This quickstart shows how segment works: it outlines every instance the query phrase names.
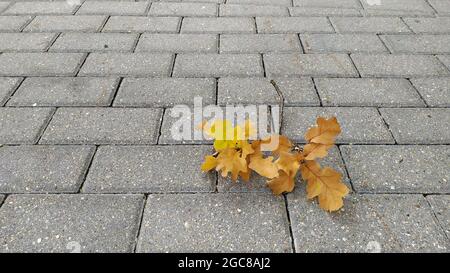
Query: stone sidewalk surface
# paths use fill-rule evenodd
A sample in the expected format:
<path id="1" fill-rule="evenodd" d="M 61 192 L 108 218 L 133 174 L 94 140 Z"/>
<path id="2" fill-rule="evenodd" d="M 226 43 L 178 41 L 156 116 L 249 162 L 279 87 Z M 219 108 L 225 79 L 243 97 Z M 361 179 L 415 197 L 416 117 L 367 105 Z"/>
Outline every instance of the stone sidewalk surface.
<path id="1" fill-rule="evenodd" d="M 81 252 L 360 252 L 450 252 L 450 0 L 179 0 L 127 1 L 61 0 L 48 2 L 36 0 L 0 0 L 0 252 L 69 252 L 79 248 Z M 207 142 L 180 142 L 171 138 L 170 128 L 174 121 L 169 109 L 178 104 L 193 105 L 194 97 L 203 97 L 203 104 L 275 104 L 279 101 L 270 79 L 277 81 L 285 96 L 283 133 L 301 144 L 306 130 L 319 115 L 336 115 L 342 126 L 342 133 L 324 163 L 339 170 L 352 191 L 341 212 L 330 214 L 305 199 L 304 184 L 300 179 L 296 191 L 285 196 L 273 197 L 261 179 L 253 179 L 252 184 L 234 184 L 214 174 L 201 174 L 200 167 L 203 157 L 213 149 Z"/>

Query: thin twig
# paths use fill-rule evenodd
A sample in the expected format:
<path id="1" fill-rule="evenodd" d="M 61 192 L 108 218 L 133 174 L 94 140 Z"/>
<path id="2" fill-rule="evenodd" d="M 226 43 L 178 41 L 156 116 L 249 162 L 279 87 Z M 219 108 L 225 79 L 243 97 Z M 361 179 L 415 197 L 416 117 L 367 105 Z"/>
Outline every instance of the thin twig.
<path id="1" fill-rule="evenodd" d="M 279 128 L 279 134 L 281 134 L 281 131 L 283 123 L 284 102 L 284 96 L 282 92 L 279 87 L 275 81 L 276 80 L 271 80 L 270 82 L 274 87 L 278 95 L 279 101 L 280 111 Z"/>

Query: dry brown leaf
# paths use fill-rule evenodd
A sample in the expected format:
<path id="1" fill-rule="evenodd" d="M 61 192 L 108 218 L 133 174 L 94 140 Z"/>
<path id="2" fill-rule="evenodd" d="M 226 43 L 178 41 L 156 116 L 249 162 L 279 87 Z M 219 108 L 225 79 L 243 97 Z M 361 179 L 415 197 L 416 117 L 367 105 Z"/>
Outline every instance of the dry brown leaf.
<path id="1" fill-rule="evenodd" d="M 247 163 L 246 159 L 241 157 L 239 152 L 231 148 L 227 148 L 220 152 L 217 157 L 217 163 L 216 170 L 221 171 L 221 175 L 225 177 L 231 172 L 232 178 L 235 182 L 238 178 L 239 173 L 246 173 L 248 169 L 247 168 Z"/>
<path id="2" fill-rule="evenodd" d="M 307 196 L 309 200 L 318 196 L 319 202 L 319 206 L 323 209 L 331 212 L 340 209 L 343 205 L 343 199 L 349 192 L 349 190 L 345 184 L 341 180 L 342 175 L 338 172 L 328 167 L 322 169 L 318 163 L 314 161 L 307 161 L 300 166 L 302 177 L 307 183 Z"/>
<path id="3" fill-rule="evenodd" d="M 273 161 L 274 158 L 272 156 L 266 157 L 260 152 L 254 152 L 256 153 L 250 155 L 250 162 L 248 166 L 251 169 L 256 172 L 260 175 L 268 178 L 271 179 L 277 176 L 278 176 L 278 169 L 276 165 Z"/>
<path id="4" fill-rule="evenodd" d="M 295 183 L 294 179 L 295 175 L 293 176 L 290 175 L 281 170 L 280 169 L 279 174 L 276 178 L 272 179 L 267 183 L 268 187 L 272 190 L 273 194 L 278 195 L 279 195 L 285 192 L 292 192 L 295 186 Z"/>
<path id="5" fill-rule="evenodd" d="M 335 138 L 341 131 L 339 123 L 337 121 L 336 116 L 329 119 L 326 119 L 322 117 L 319 117 L 316 122 L 317 122 L 317 126 L 309 129 L 305 135 L 305 139 L 310 143 L 327 144 L 327 145 L 334 144 Z"/>
<path id="6" fill-rule="evenodd" d="M 303 148 L 303 153 L 305 156 L 305 160 L 313 160 L 317 158 L 323 158 L 328 155 L 328 151 L 333 145 L 320 144 L 316 143 L 309 143 L 311 144 L 306 144 Z"/>
<path id="7" fill-rule="evenodd" d="M 269 151 L 273 153 L 275 155 L 279 155 L 281 151 L 282 152 L 287 152 L 291 151 L 292 147 L 293 146 L 291 141 L 285 136 L 281 135 L 271 135 L 271 136 L 261 141 L 261 144 L 264 144 L 264 151 Z"/>
<path id="8" fill-rule="evenodd" d="M 300 166 L 300 160 L 302 159 L 302 155 L 296 152 L 297 153 L 280 152 L 280 156 L 279 157 L 275 162 L 276 165 L 279 170 L 283 170 L 285 173 L 289 174 L 293 173 L 296 174 Z"/>

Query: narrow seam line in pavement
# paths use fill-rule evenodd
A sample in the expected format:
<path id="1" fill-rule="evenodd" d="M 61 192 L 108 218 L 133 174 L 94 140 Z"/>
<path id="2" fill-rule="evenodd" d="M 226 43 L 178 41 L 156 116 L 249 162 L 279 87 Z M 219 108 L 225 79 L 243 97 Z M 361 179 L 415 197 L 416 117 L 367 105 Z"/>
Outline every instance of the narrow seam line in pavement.
<path id="1" fill-rule="evenodd" d="M 286 194 L 283 194 L 284 205 L 287 219 L 288 224 L 289 234 L 291 242 L 291 247 L 292 253 L 296 253 L 295 242 L 295 238 L 293 234 L 293 230 L 292 227 L 290 214 L 288 201 L 287 196 Z"/>
<path id="2" fill-rule="evenodd" d="M 99 145 L 95 145 L 93 150 L 91 153 L 90 157 L 87 161 L 86 163 L 86 167 L 84 173 L 83 173 L 81 178 L 81 182 L 78 189 L 77 193 L 81 193 L 83 187 L 89 174 L 90 168 L 91 168 L 94 161 L 94 159 L 99 147 Z"/>
<path id="3" fill-rule="evenodd" d="M 133 251 L 135 253 L 136 253 L 138 245 L 140 234 L 143 222 L 144 215 L 145 209 L 147 202 L 148 198 L 148 194 L 144 194 L 142 202 L 142 206 L 140 212 L 140 216 L 138 220 L 136 233 L 134 242 Z"/>
<path id="4" fill-rule="evenodd" d="M 443 234 L 449 243 L 450 243 L 450 238 L 447 234 L 446 230 L 439 220 L 437 216 L 435 211 L 434 210 L 432 205 L 428 199 L 427 196 L 429 194 L 423 194 L 423 197 L 426 201 L 428 205 L 433 218 L 435 223 L 440 229 L 440 230 Z"/>

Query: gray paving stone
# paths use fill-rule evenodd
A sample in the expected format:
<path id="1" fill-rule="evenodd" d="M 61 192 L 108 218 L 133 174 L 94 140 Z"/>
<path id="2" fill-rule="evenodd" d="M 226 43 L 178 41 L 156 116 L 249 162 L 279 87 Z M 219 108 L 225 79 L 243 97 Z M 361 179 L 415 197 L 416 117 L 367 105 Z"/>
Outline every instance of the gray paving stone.
<path id="1" fill-rule="evenodd" d="M 115 91 L 119 82 L 117 78 L 100 78 L 78 77 L 28 77 L 21 85 L 12 98 L 8 102 L 8 106 L 110 106 Z"/>
<path id="2" fill-rule="evenodd" d="M 416 33 L 441 34 L 444 33 L 450 33 L 450 17 L 441 17 L 439 18 L 403 18 L 404 22 Z"/>
<path id="3" fill-rule="evenodd" d="M 202 3 L 180 3 L 160 2 L 156 2 L 151 5 L 149 13 L 150 16 L 181 16 L 185 17 L 190 16 L 194 16 L 198 17 L 205 16 L 217 16 L 217 12 L 218 8 L 216 4 Z"/>
<path id="4" fill-rule="evenodd" d="M 270 79 L 264 78 L 220 78 L 218 82 L 218 105 L 237 104 L 242 104 L 246 105 L 251 104 L 264 104 L 279 105 L 279 98 L 277 93 L 270 81 Z M 277 84 L 282 91 L 285 99 L 285 105 L 293 105 L 310 106 L 321 105 L 315 91 L 313 83 L 310 78 L 280 78 L 275 80 Z"/>
<path id="5" fill-rule="evenodd" d="M 317 33 L 333 33 L 334 31 L 327 18 L 325 17 L 256 17 L 256 21 L 258 33 L 308 33 L 312 32 Z"/>
<path id="6" fill-rule="evenodd" d="M 3 203 L 3 202 L 6 198 L 6 196 L 4 195 L 0 195 L 0 208 L 1 206 Z"/>
<path id="7" fill-rule="evenodd" d="M 145 109 L 136 108 L 130 109 L 106 108 L 59 108 L 56 112 L 52 120 L 43 135 L 40 142 L 44 144 L 155 144 L 161 117 L 161 110 L 149 108 Z"/>
<path id="8" fill-rule="evenodd" d="M 271 76 L 290 76 L 294 75 L 301 76 L 319 76 L 354 77 L 359 76 L 347 54 L 279 54 L 272 53 L 264 55 L 264 61 L 266 73 Z"/>
<path id="9" fill-rule="evenodd" d="M 56 36 L 56 34 L 48 33 L 0 33 L 0 52 L 41 52 L 46 50 L 49 46 Z"/>
<path id="10" fill-rule="evenodd" d="M 435 223 L 429 206 L 423 196 L 419 195 L 352 195 L 345 200 L 344 210 L 338 213 L 332 214 L 323 212 L 318 205 L 307 201 L 304 193 L 298 191 L 288 195 L 288 205 L 296 251 L 301 252 L 426 252 L 447 252 L 450 246 L 443 233 Z"/>
<path id="11" fill-rule="evenodd" d="M 2 12 L 8 7 L 10 3 L 8 2 L 1 2 L 0 5 L 0 12 Z"/>
<path id="12" fill-rule="evenodd" d="M 433 15 L 434 13 L 433 9 L 427 4 L 425 0 L 400 0 L 380 1 L 379 6 L 378 4 L 374 5 L 370 0 L 360 0 L 366 12 L 371 15 L 396 15 L 400 16 L 407 15 L 405 16 L 420 15 Z"/>
<path id="13" fill-rule="evenodd" d="M 256 33 L 255 23 L 253 18 L 238 17 L 234 18 L 227 17 L 207 18 L 197 18 L 187 17 L 189 18 L 184 18 L 181 27 L 181 33 Z"/>
<path id="14" fill-rule="evenodd" d="M 9 76 L 68 76 L 75 75 L 81 63 L 84 58 L 84 54 L 72 53 L 4 53 L 0 55 L 0 75 Z"/>
<path id="15" fill-rule="evenodd" d="M 251 5 L 229 4 L 225 4 L 219 6 L 219 12 L 220 16 L 229 17 L 246 17 L 267 16 L 289 16 L 288 9 L 282 6 L 263 6 Z"/>
<path id="16" fill-rule="evenodd" d="M 138 34 L 112 33 L 62 33 L 52 46 L 49 51 L 54 52 L 85 52 L 108 51 L 117 51 L 128 52 L 132 51 L 138 38 Z"/>
<path id="17" fill-rule="evenodd" d="M 295 6 L 306 7 L 310 7 L 331 8 L 351 8 L 360 9 L 361 7 L 360 3 L 356 0 L 337 0 L 339 1 L 333 0 L 293 0 L 294 7 Z"/>
<path id="18" fill-rule="evenodd" d="M 127 16 L 111 16 L 102 31 L 105 32 L 155 32 L 159 33 L 163 32 L 168 33 L 174 33 L 178 32 L 178 28 L 181 19 L 177 17 L 161 17 Z"/>
<path id="19" fill-rule="evenodd" d="M 383 35 L 381 37 L 385 43 L 393 53 L 408 53 L 429 54 L 450 53 L 450 35 Z"/>
<path id="20" fill-rule="evenodd" d="M 434 107 L 450 107 L 450 78 L 425 78 L 423 79 L 411 79 L 411 81 L 428 105 Z"/>
<path id="21" fill-rule="evenodd" d="M 233 53 L 255 53 L 278 52 L 302 52 L 300 42 L 298 36 L 294 34 L 255 34 L 229 35 L 225 34 L 220 36 L 220 52 Z"/>
<path id="22" fill-rule="evenodd" d="M 5 15 L 56 15 L 73 14 L 78 9 L 78 5 L 71 5 L 65 1 L 57 2 L 46 2 L 16 2 L 5 11 L 2 13 Z"/>
<path id="23" fill-rule="evenodd" d="M 0 16 L 0 31 L 5 32 L 17 32 L 21 30 L 28 22 L 32 20 L 32 16 Z"/>
<path id="24" fill-rule="evenodd" d="M 406 109 L 395 109 L 380 109 L 380 111 L 390 128 L 397 142 L 401 144 L 450 144 L 450 108 L 426 109 L 425 108 L 417 109 L 412 108 Z"/>
<path id="25" fill-rule="evenodd" d="M 246 77 L 253 76 L 263 76 L 263 70 L 261 56 L 258 54 L 178 54 L 176 59 L 173 73 L 174 77 L 213 77 L 236 76 Z"/>
<path id="26" fill-rule="evenodd" d="M 386 17 L 332 17 L 330 19 L 337 32 L 342 33 L 405 33 L 409 33 L 411 32 L 405 24 L 400 18 Z"/>
<path id="27" fill-rule="evenodd" d="M 0 210 L 0 219 L 3 224 L 0 233 L 2 240 L 0 247 L 0 252 L 73 252 L 79 246 L 79 252 L 132 252 L 135 244 L 135 238 L 138 232 L 139 221 L 144 199 L 142 195 L 85 195 L 81 194 L 73 195 L 13 195 L 9 196 Z"/>
<path id="28" fill-rule="evenodd" d="M 357 9 L 349 8 L 325 8 L 303 7 L 291 7 L 293 8 L 289 8 L 289 11 L 291 16 L 361 16 L 361 12 Z"/>
<path id="29" fill-rule="evenodd" d="M 127 78 L 122 81 L 121 86 L 117 94 L 114 102 L 114 106 L 164 107 L 167 107 L 181 104 L 190 105 L 194 105 L 194 99 L 200 97 L 204 105 L 215 104 L 216 83 L 215 79 L 209 78 L 149 78 Z"/>
<path id="30" fill-rule="evenodd" d="M 50 108 L 8 108 L 2 107 L 0 110 L 0 129 L 0 144 L 34 144 L 44 129 L 54 110 Z"/>
<path id="31" fill-rule="evenodd" d="M 448 55 L 440 55 L 442 56 L 438 56 L 439 60 L 446 66 L 449 71 L 450 71 L 450 56 Z"/>
<path id="32" fill-rule="evenodd" d="M 248 5 L 248 4 L 253 5 L 272 5 L 287 6 L 291 6 L 292 4 L 291 0 L 227 0 L 226 2 L 227 4 L 231 4 Z M 195 0 L 197 1 L 199 0 Z"/>
<path id="33" fill-rule="evenodd" d="M 283 199 L 266 194 L 179 194 L 177 195 L 149 195 L 147 202 L 137 248 L 137 252 L 291 252 L 288 224 Z"/>
<path id="34" fill-rule="evenodd" d="M 345 78 L 315 78 L 316 86 L 324 106 L 367 106 L 384 107 L 425 106 L 423 101 L 407 79 L 377 79 Z"/>
<path id="35" fill-rule="evenodd" d="M 445 0 L 428 0 L 428 1 L 433 8 L 437 11 L 439 15 L 450 15 L 450 2 Z"/>
<path id="36" fill-rule="evenodd" d="M 85 15 L 87 14 L 94 15 L 145 15 L 147 11 L 147 7 L 149 6 L 149 2 L 131 2 L 109 1 L 85 1 L 82 5 L 78 10 L 76 14 L 79 15 Z"/>
<path id="37" fill-rule="evenodd" d="M 223 3 L 226 1 L 224 0 L 180 0 L 183 2 L 197 2 L 212 3 L 216 3 L 218 4 Z M 179 2 L 179 0 L 167 0 L 167 2 Z"/>
<path id="38" fill-rule="evenodd" d="M 251 178 L 249 182 L 242 181 L 240 180 L 236 183 L 229 179 L 224 179 L 219 174 L 218 178 L 218 182 L 217 186 L 218 192 L 238 192 L 242 193 L 247 192 L 262 192 L 271 193 L 271 191 L 266 185 L 267 179 L 256 174 L 254 174 Z M 343 181 L 351 188 L 349 179 L 346 174 L 345 166 L 339 153 L 339 149 L 335 146 L 330 149 L 327 157 L 323 159 L 317 161 L 323 166 L 331 167 L 339 172 L 343 175 Z M 305 183 L 301 179 L 300 172 L 296 178 L 296 184 L 297 190 L 304 190 L 301 188 L 305 187 Z"/>
<path id="39" fill-rule="evenodd" d="M 9 97 L 14 91 L 21 81 L 23 79 L 19 78 L 16 78 L 0 77 L 0 106 L 3 106 L 5 102 L 9 99 Z"/>
<path id="40" fill-rule="evenodd" d="M 327 117 L 335 116 L 340 124 L 342 132 L 336 139 L 336 143 L 364 144 L 395 143 L 378 112 L 375 108 L 345 107 L 346 108 L 328 107 L 324 108 L 320 107 L 286 107 L 284 110 L 284 120 L 282 132 L 292 140 L 301 143 L 305 143 L 304 135 L 308 129 L 316 123 L 316 119 L 320 116 Z"/>
<path id="41" fill-rule="evenodd" d="M 416 55 L 400 54 L 396 55 L 384 54 L 372 54 L 368 55 L 362 54 L 352 54 L 351 57 L 358 70 L 362 77 L 416 77 L 439 76 L 449 75 L 450 73 L 434 56 L 424 55 Z"/>
<path id="42" fill-rule="evenodd" d="M 128 146 L 103 146 L 99 148 L 90 170 L 89 174 L 83 187 L 82 192 L 98 193 L 99 192 L 114 193 L 122 192 L 126 193 L 133 192 L 157 193 L 178 192 L 213 192 L 215 188 L 215 175 L 212 173 L 202 173 L 199 169 L 203 161 L 205 155 L 212 153 L 212 147 L 208 146 L 185 146 L 178 145 L 174 146 L 150 146 L 144 147 Z"/>
<path id="43" fill-rule="evenodd" d="M 430 204 L 440 224 L 446 233 L 448 238 L 450 235 L 450 195 L 430 195 L 426 197 Z"/>
<path id="44" fill-rule="evenodd" d="M 380 40 L 377 35 L 367 34 L 303 34 L 300 36 L 306 53 L 337 52 L 349 53 L 360 52 L 387 52 L 387 50 Z"/>
<path id="45" fill-rule="evenodd" d="M 26 192 L 31 193 L 73 193 L 78 191 L 83 181 L 90 160 L 94 151 L 93 147 L 83 146 L 67 146 L 23 145 L 21 146 L 14 146 L 0 147 L 0 160 L 1 164 L 0 171 L 0 192 L 5 193 L 22 193 Z"/>
<path id="46" fill-rule="evenodd" d="M 127 76 L 169 76 L 173 59 L 173 54 L 129 53 L 91 53 L 80 70 L 79 75 L 88 76 L 108 76 L 112 75 Z"/>
<path id="47" fill-rule="evenodd" d="M 101 27 L 108 17 L 104 16 L 83 16 L 36 16 L 32 22 L 24 29 L 24 32 L 94 32 L 99 31 Z"/>
<path id="48" fill-rule="evenodd" d="M 366 146 L 352 145 L 340 147 L 352 182 L 357 192 L 374 193 L 450 193 L 450 174 L 447 169 L 450 164 L 450 146 L 440 146 L 434 145 L 430 146 L 414 145 L 372 145 Z"/>
<path id="49" fill-rule="evenodd" d="M 217 52 L 218 42 L 218 36 L 214 34 L 151 34 L 145 33 L 141 35 L 135 51 L 138 52 L 171 52 L 175 53 L 198 52 L 204 52 L 213 53 Z"/>

